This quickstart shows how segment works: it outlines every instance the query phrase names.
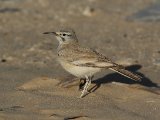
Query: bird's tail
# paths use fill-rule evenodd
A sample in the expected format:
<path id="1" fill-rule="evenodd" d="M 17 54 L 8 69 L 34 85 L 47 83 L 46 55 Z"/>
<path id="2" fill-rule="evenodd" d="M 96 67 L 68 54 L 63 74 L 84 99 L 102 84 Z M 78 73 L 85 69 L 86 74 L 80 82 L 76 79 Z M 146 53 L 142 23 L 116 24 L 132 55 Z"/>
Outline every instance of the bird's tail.
<path id="1" fill-rule="evenodd" d="M 129 71 L 122 68 L 116 67 L 111 67 L 113 68 L 109 68 L 109 69 L 114 71 L 124 76 L 136 81 L 141 81 L 142 77 Z"/>

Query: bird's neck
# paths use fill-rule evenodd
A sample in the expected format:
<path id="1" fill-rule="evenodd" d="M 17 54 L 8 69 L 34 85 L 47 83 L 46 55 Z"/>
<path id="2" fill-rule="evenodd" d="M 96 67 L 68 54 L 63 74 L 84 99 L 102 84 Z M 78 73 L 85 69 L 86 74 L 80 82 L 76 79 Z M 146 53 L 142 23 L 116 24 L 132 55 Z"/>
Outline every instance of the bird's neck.
<path id="1" fill-rule="evenodd" d="M 79 44 L 76 40 L 75 42 L 67 43 L 63 43 L 59 44 L 58 49 L 58 51 L 64 49 L 68 48 L 73 47 L 79 46 Z"/>

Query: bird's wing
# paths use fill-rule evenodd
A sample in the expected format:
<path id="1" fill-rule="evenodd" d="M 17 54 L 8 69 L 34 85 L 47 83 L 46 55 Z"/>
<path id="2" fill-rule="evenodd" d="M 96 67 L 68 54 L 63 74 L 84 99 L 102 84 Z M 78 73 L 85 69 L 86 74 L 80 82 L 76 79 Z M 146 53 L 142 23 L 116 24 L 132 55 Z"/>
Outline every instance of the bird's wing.
<path id="1" fill-rule="evenodd" d="M 80 47 L 80 48 L 77 49 L 77 47 L 75 50 L 71 49 L 73 50 L 69 52 L 68 50 L 68 53 L 72 53 L 72 56 L 69 58 L 68 58 L 67 62 L 68 61 L 72 64 L 76 65 L 77 66 L 91 67 L 100 68 L 108 68 L 112 67 L 119 66 L 119 65 L 113 62 L 108 58 L 94 50 L 88 48 L 84 48 Z"/>
<path id="2" fill-rule="evenodd" d="M 101 68 L 105 68 L 114 67 L 114 64 L 106 62 L 102 62 L 98 61 L 95 59 L 79 59 L 81 60 L 76 60 L 71 62 L 71 64 L 73 64 L 77 66 L 90 67 Z"/>

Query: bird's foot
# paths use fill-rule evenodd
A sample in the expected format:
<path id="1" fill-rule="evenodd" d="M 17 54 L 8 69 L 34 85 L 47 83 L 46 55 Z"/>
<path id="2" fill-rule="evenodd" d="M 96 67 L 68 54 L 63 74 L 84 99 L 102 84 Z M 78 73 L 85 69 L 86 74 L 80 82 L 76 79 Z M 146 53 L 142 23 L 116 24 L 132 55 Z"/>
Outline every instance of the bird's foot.
<path id="1" fill-rule="evenodd" d="M 89 87 L 91 83 L 91 80 L 87 81 L 86 81 L 82 92 L 80 96 L 80 98 L 84 97 L 86 94 L 90 93 L 88 90 Z"/>

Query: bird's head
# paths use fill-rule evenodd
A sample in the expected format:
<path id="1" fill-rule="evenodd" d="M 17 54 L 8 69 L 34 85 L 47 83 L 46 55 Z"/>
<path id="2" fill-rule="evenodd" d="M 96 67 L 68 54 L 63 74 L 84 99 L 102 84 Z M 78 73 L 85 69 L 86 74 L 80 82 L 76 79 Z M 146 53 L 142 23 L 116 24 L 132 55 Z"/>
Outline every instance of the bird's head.
<path id="1" fill-rule="evenodd" d="M 78 42 L 78 40 L 74 31 L 70 29 L 69 30 L 65 29 L 67 30 L 63 29 L 65 30 L 61 30 L 58 32 L 46 32 L 42 34 L 54 34 L 59 42 L 59 44 L 63 44 L 74 43 Z"/>

